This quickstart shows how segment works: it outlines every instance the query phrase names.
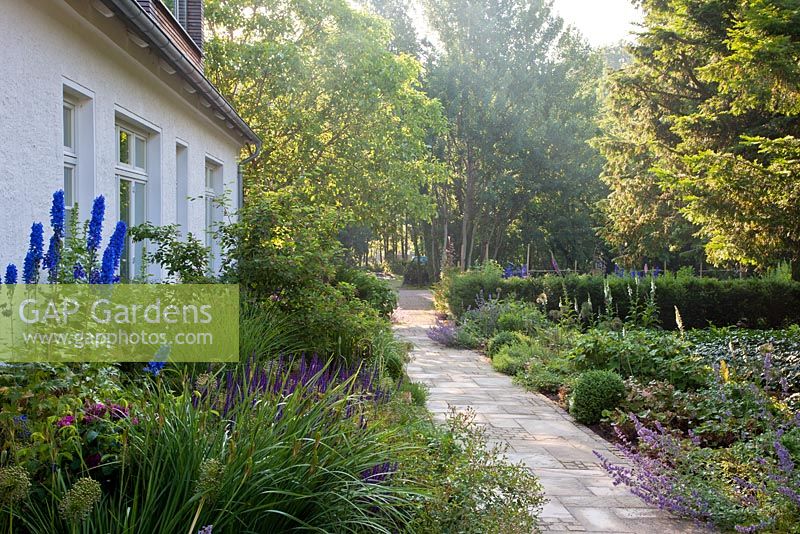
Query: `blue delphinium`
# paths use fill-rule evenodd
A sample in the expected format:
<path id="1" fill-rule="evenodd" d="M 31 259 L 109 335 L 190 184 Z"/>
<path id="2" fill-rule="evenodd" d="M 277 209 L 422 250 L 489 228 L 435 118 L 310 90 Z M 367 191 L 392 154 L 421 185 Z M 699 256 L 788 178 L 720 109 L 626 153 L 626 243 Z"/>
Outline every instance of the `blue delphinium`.
<path id="1" fill-rule="evenodd" d="M 27 284 L 33 284 L 38 281 L 39 269 L 40 264 L 43 257 L 43 225 L 40 223 L 34 223 L 31 228 L 30 241 L 30 245 L 24 261 L 23 272 L 23 281 Z"/>
<path id="2" fill-rule="evenodd" d="M 73 268 L 73 276 L 74 280 L 79 281 L 86 279 L 86 272 L 83 267 L 80 263 L 76 263 Z"/>
<path id="3" fill-rule="evenodd" d="M 119 263 L 125 243 L 125 237 L 127 228 L 124 222 L 119 221 L 116 226 L 115 230 L 111 237 L 108 245 L 103 255 L 100 277 L 100 283 L 105 284 L 109 284 L 114 283 L 115 277 L 115 272 Z"/>
<path id="4" fill-rule="evenodd" d="M 92 256 L 96 252 L 100 245 L 102 228 L 105 212 L 105 198 L 101 195 L 94 199 L 88 231 L 87 240 L 87 249 Z"/>
<path id="5" fill-rule="evenodd" d="M 48 250 L 44 257 L 44 266 L 49 272 L 48 278 L 51 283 L 55 283 L 57 280 L 57 276 L 58 266 L 60 262 L 61 254 L 61 239 L 55 232 L 51 237 L 49 243 Z"/>
<path id="6" fill-rule="evenodd" d="M 50 239 L 47 253 L 44 257 L 44 266 L 49 272 L 48 278 L 51 283 L 57 282 L 58 268 L 61 259 L 62 241 L 64 236 L 65 210 L 64 190 L 59 190 L 54 193 L 50 212 L 51 224 L 53 230 L 53 234 Z"/>
<path id="7" fill-rule="evenodd" d="M 18 270 L 15 264 L 9 264 L 6 269 L 5 276 L 5 284 L 16 284 L 18 280 Z"/>
<path id="8" fill-rule="evenodd" d="M 51 215 L 51 225 L 55 234 L 60 238 L 64 237 L 65 219 L 65 199 L 63 190 L 58 190 L 53 194 L 53 198 L 50 215 Z"/>
<path id="9" fill-rule="evenodd" d="M 144 371 L 150 373 L 155 377 L 159 376 L 166 364 L 166 362 L 160 361 L 151 361 L 144 367 Z"/>

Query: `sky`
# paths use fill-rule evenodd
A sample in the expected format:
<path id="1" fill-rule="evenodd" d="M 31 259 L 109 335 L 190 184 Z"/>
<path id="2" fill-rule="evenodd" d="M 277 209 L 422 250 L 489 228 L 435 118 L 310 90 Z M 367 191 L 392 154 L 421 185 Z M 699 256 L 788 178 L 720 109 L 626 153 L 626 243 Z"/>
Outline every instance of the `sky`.
<path id="1" fill-rule="evenodd" d="M 633 6 L 630 0 L 553 0 L 555 10 L 565 21 L 569 25 L 576 27 L 584 36 L 592 46 L 597 47 L 615 44 L 622 40 L 633 40 L 629 32 L 637 30 L 635 23 L 642 20 L 642 12 Z M 421 7 L 418 2 L 411 1 L 411 14 L 421 35 L 429 38 L 436 42 L 424 20 Z"/>
<path id="2" fill-rule="evenodd" d="M 593 46 L 602 46 L 614 44 L 622 40 L 630 40 L 630 31 L 636 31 L 635 23 L 641 21 L 642 16 L 640 11 L 632 5 L 631 0 L 554 0 L 554 8 L 567 24 L 576 27 Z"/>

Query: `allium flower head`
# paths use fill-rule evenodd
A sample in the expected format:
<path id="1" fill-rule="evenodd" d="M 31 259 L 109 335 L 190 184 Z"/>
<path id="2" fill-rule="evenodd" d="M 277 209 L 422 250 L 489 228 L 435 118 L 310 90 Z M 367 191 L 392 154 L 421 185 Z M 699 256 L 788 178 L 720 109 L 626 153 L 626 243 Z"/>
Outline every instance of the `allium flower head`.
<path id="1" fill-rule="evenodd" d="M 31 485 L 29 474 L 24 467 L 18 465 L 0 468 L 0 507 L 11 506 L 25 499 L 28 495 Z"/>
<path id="2" fill-rule="evenodd" d="M 197 493 L 212 499 L 216 496 L 220 489 L 225 471 L 225 465 L 218 459 L 213 458 L 204 460 L 200 466 L 197 484 Z"/>
<path id="3" fill-rule="evenodd" d="M 81 478 L 74 484 L 61 501 L 58 506 L 60 514 L 65 521 L 74 522 L 78 522 L 87 518 L 93 509 L 100 501 L 102 497 L 102 491 L 99 482 L 91 478 Z"/>
<path id="4" fill-rule="evenodd" d="M 206 525 L 198 531 L 198 534 L 213 534 L 213 525 Z"/>
<path id="5" fill-rule="evenodd" d="M 198 375 L 195 381 L 195 386 L 197 390 L 217 389 L 218 385 L 218 382 L 212 373 L 203 373 Z"/>

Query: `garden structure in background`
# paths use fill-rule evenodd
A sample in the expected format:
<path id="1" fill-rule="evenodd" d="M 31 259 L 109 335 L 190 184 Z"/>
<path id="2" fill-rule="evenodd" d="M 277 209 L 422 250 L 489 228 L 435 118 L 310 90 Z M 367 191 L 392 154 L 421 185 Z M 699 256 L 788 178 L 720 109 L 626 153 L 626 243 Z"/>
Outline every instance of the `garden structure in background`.
<path id="1" fill-rule="evenodd" d="M 617 443 L 625 463 L 599 450 L 596 456 L 616 482 L 625 484 L 645 501 L 705 525 L 738 532 L 797 532 L 800 514 L 800 423 L 800 384 L 797 365 L 800 360 L 800 326 L 792 324 L 795 283 L 782 283 L 788 291 L 778 294 L 774 281 L 760 280 L 733 281 L 731 285 L 666 276 L 630 278 L 553 277 L 515 281 L 521 289 L 546 288 L 537 296 L 493 289 L 492 297 L 481 291 L 502 279 L 500 269 L 489 266 L 478 272 L 450 275 L 437 290 L 437 295 L 454 304 L 452 320 L 440 322 L 428 332 L 431 338 L 451 346 L 486 350 L 495 369 L 512 376 L 518 384 L 547 395 L 579 420 Z M 660 301 L 662 288 L 672 289 L 667 298 L 680 294 L 693 314 L 702 310 L 691 287 L 710 287 L 724 295 L 708 298 L 712 303 L 727 299 L 725 287 L 741 299 L 738 308 L 717 311 L 732 317 L 749 310 L 753 326 L 771 313 L 758 302 L 768 303 L 782 314 L 781 328 L 757 330 L 736 326 L 708 326 L 704 316 L 692 315 L 692 324 L 707 328 L 688 328 L 686 315 L 679 305 L 672 305 L 671 322 L 675 329 L 662 329 L 666 312 Z M 460 308 L 460 297 L 470 287 L 478 290 L 473 304 Z M 599 284 L 600 297 L 586 294 Z"/>

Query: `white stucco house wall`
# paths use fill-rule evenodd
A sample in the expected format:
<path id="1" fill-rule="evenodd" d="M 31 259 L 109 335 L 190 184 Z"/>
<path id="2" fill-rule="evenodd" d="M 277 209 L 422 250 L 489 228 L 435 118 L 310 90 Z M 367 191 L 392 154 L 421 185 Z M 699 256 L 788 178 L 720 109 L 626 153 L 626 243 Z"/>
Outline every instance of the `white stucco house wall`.
<path id="1" fill-rule="evenodd" d="M 261 143 L 256 135 L 203 75 L 202 0 L 172 0 L 169 8 L 159 0 L 2 0 L 0 4 L 0 262 L 21 264 L 27 249 L 31 222 L 48 223 L 52 193 L 64 188 L 68 206 L 79 210 L 81 221 L 89 218 L 93 198 L 104 194 L 107 203 L 103 247 L 118 219 L 134 225 L 146 221 L 159 225 L 174 223 L 205 241 L 209 226 L 222 216 L 210 199 L 228 193 L 229 206 L 235 210 L 241 201 L 239 167 L 243 153 L 257 153 Z M 129 275 L 138 273 L 141 252 L 130 246 L 121 271 Z M 159 275 L 157 268 L 150 266 L 150 273 Z"/>

